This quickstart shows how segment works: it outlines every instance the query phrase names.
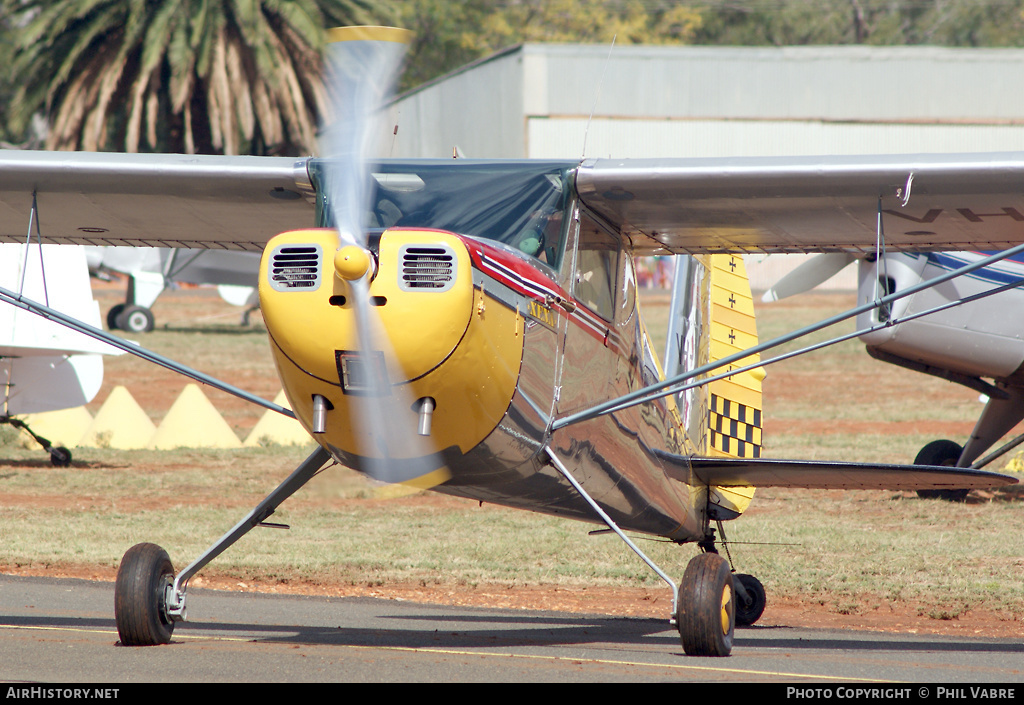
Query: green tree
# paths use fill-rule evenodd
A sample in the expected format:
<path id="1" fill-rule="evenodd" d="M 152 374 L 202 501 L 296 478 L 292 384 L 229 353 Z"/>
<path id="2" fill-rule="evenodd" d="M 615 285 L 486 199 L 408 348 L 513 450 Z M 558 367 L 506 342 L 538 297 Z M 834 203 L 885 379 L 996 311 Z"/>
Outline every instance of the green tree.
<path id="1" fill-rule="evenodd" d="M 18 81 L 5 117 L 11 135 L 24 140 L 33 116 L 42 112 L 49 121 L 45 147 L 53 149 L 289 154 L 311 153 L 314 149 L 316 128 L 325 105 L 321 58 L 328 27 L 352 24 L 376 24 L 389 19 L 390 3 L 379 0 L 3 0 L 3 21 L 16 27 L 10 69 Z"/>
<path id="2" fill-rule="evenodd" d="M 462 2 L 451 2 L 447 0 L 403 0 L 399 8 L 399 25 L 415 33 L 399 88 L 403 90 L 417 86 L 445 73 L 470 63 L 484 54 L 478 47 L 475 35 L 485 18 L 494 10 L 495 0 L 466 0 Z"/>
<path id="3" fill-rule="evenodd" d="M 525 42 L 597 43 L 609 45 L 614 37 L 617 43 L 631 44 L 690 43 L 702 18 L 688 3 L 671 0 L 467 0 L 458 4 L 441 0 L 402 0 L 399 15 L 402 24 L 416 33 L 402 87 L 409 88 L 509 46 Z"/>
<path id="4" fill-rule="evenodd" d="M 13 91 L 13 83 L 10 71 L 12 41 L 14 36 L 7 17 L 0 13 L 0 142 L 5 142 L 9 140 L 6 117 L 11 100 L 11 95 Z"/>
<path id="5" fill-rule="evenodd" d="M 1024 44 L 1024 0 L 705 0 L 694 5 L 703 19 L 694 36 L 695 43 L 722 45 L 833 45 L 837 44 L 980 46 L 1019 46 Z"/>

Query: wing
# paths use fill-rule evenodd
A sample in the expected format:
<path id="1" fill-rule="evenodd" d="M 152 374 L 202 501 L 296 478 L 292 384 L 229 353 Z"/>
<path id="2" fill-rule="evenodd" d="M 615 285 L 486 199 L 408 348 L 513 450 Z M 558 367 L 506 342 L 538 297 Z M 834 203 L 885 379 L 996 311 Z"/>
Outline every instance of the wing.
<path id="1" fill-rule="evenodd" d="M 587 160 L 577 170 L 576 187 L 584 204 L 628 236 L 636 253 L 874 251 L 879 200 L 883 209 L 886 248 L 912 250 L 1000 250 L 1024 239 L 1024 153 L 723 159 Z M 313 191 L 308 174 L 316 159 L 12 151 L 0 151 L 0 241 L 24 241 L 33 194 L 37 199 L 44 241 L 100 245 L 133 244 L 259 250 L 274 233 L 314 225 Z"/>
<path id="2" fill-rule="evenodd" d="M 0 150 L 0 242 L 25 242 L 34 196 L 38 205 L 39 223 L 44 241 L 93 245 L 138 245 L 172 247 L 212 247 L 228 249 L 261 250 L 267 240 L 282 231 L 315 225 L 315 216 L 305 159 L 264 157 L 21 151 Z"/>
<path id="3" fill-rule="evenodd" d="M 1024 153 L 670 160 L 587 160 L 579 167 L 576 185 L 582 201 L 632 240 L 635 254 L 743 252 L 875 251 L 879 204 L 881 200 L 886 248 L 908 250 L 998 250 L 1024 241 Z"/>
<path id="4" fill-rule="evenodd" d="M 722 459 L 693 458 L 664 454 L 659 454 L 674 470 L 670 471 L 677 479 L 686 480 L 691 470 L 695 479 L 710 486 L 729 487 L 779 487 L 813 489 L 876 489 L 899 490 L 987 488 L 1016 484 L 1018 480 L 1010 476 L 977 469 L 930 466 L 906 466 L 862 463 L 753 459 Z"/>

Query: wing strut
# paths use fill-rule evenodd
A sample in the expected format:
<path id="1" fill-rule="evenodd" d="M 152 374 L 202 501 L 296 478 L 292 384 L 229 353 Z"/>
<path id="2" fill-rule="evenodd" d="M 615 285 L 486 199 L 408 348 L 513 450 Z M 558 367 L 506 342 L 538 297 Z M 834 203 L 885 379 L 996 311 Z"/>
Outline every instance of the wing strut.
<path id="1" fill-rule="evenodd" d="M 295 415 L 291 410 L 274 403 L 184 365 L 85 323 L 39 303 L 26 298 L 0 286 L 0 300 L 106 343 L 131 354 L 237 397 L 294 419 Z"/>
<path id="2" fill-rule="evenodd" d="M 868 311 L 889 305 L 893 302 L 984 267 L 1024 252 L 1024 243 L 926 281 L 859 306 L 810 326 L 788 333 L 716 361 L 669 378 L 583 411 L 555 420 L 551 425 L 552 431 L 614 412 L 759 367 L 786 359 L 856 337 L 877 329 L 894 325 L 1021 286 L 1024 280 L 1017 280 L 993 289 L 897 320 L 891 319 L 877 325 L 790 353 L 728 371 L 712 377 L 685 384 L 689 380 L 741 361 L 753 355 L 774 348 Z"/>
<path id="3" fill-rule="evenodd" d="M 652 401 L 657 398 L 707 384 L 774 363 L 789 359 L 839 343 L 882 329 L 918 319 L 953 307 L 983 299 L 1024 285 L 1024 279 L 1018 279 L 992 289 L 899 318 L 891 318 L 877 324 L 812 345 L 762 361 L 729 370 L 719 374 L 687 384 L 680 383 L 695 376 L 700 372 L 679 375 L 680 384 L 616 406 L 605 413 L 612 413 L 626 407 Z M 1007 393 L 994 386 L 991 393 L 981 387 L 981 392 L 997 398 L 1004 398 Z M 956 379 L 949 375 L 945 375 L 950 381 L 959 382 L 973 388 L 978 388 L 978 383 L 970 383 Z M 880 308 L 889 306 L 877 299 L 873 304 Z M 722 365 L 718 362 L 709 366 L 713 369 Z M 741 353 L 749 356 L 751 348 Z M 898 362 L 896 364 L 909 365 Z"/>
<path id="4" fill-rule="evenodd" d="M 28 230 L 25 243 L 25 251 L 22 263 L 19 287 L 19 294 L 23 293 L 27 274 L 29 252 L 32 242 L 32 232 L 35 228 L 39 248 L 40 266 L 44 297 L 46 298 L 46 304 L 49 305 L 45 268 L 45 260 L 42 254 L 42 239 L 39 221 L 37 199 L 37 194 L 33 190 Z"/>

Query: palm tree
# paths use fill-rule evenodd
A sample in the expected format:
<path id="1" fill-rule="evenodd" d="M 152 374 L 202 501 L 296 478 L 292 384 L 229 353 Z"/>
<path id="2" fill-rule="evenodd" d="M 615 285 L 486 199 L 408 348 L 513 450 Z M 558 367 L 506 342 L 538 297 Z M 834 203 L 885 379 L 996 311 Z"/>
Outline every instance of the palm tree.
<path id="1" fill-rule="evenodd" d="M 377 0 L 1 0 L 4 13 L 15 27 L 11 72 L 17 83 L 6 117 L 11 135 L 25 135 L 33 116 L 43 112 L 48 121 L 47 148 L 77 150 L 165 151 L 195 153 L 308 155 L 314 151 L 316 127 L 326 104 L 321 77 L 321 56 L 329 26 L 386 22 L 391 4 Z"/>

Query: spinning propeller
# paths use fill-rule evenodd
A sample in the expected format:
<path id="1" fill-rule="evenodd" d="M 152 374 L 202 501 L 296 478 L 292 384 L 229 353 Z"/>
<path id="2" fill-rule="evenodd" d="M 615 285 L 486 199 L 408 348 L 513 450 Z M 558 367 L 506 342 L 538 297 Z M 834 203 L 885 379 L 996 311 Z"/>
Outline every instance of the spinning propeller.
<path id="1" fill-rule="evenodd" d="M 415 399 L 406 383 L 408 377 L 377 312 L 379 307 L 371 304 L 370 285 L 377 273 L 377 259 L 368 242 L 367 216 L 370 206 L 370 159 L 382 153 L 377 140 L 387 133 L 384 106 L 393 91 L 411 34 L 406 30 L 383 27 L 351 27 L 332 30 L 327 59 L 327 80 L 331 103 L 330 120 L 322 134 L 326 201 L 338 233 L 338 247 L 333 259 L 335 275 L 347 285 L 356 341 L 352 351 L 345 351 L 345 366 L 352 378 L 346 398 L 357 466 L 376 480 L 430 487 L 444 481 L 450 476 L 429 437 L 433 399 Z"/>

